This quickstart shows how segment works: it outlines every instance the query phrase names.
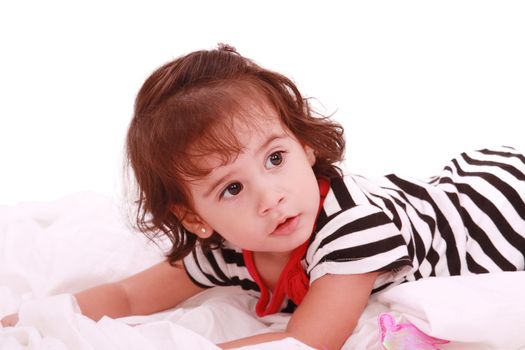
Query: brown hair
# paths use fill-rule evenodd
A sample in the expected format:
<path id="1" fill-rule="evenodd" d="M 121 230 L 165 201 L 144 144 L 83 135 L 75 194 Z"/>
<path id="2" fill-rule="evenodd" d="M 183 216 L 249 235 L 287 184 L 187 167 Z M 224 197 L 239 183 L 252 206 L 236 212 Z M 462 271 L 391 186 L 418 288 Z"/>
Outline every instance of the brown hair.
<path id="1" fill-rule="evenodd" d="M 191 208 L 192 202 L 185 186 L 187 179 L 206 175 L 211 169 L 200 169 L 195 161 L 200 155 L 217 154 L 227 159 L 241 151 L 241 147 L 231 129 L 232 115 L 236 115 L 245 108 L 248 101 L 260 104 L 269 104 L 279 115 L 283 124 L 299 141 L 313 149 L 317 160 L 313 168 L 317 177 L 340 177 L 340 169 L 334 164 L 342 160 L 345 145 L 342 127 L 337 123 L 313 111 L 307 99 L 303 98 L 294 83 L 283 75 L 264 69 L 236 52 L 233 47 L 221 44 L 218 49 L 197 51 L 178 58 L 160 67 L 145 81 L 136 98 L 134 114 L 128 130 L 126 147 L 128 164 L 132 170 L 138 189 L 136 224 L 139 230 L 152 239 L 164 234 L 170 241 L 172 246 L 167 259 L 173 264 L 188 254 L 194 247 L 198 238 L 182 226 L 181 220 L 172 211 L 174 205 Z M 222 243 L 222 238 L 215 233 L 210 238 L 200 241 L 204 249 L 214 248 Z"/>

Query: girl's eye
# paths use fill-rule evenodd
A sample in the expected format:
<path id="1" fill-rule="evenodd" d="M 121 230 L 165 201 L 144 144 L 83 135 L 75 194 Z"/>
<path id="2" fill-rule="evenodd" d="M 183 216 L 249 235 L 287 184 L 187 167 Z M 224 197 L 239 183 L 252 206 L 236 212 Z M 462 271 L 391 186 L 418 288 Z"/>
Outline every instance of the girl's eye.
<path id="1" fill-rule="evenodd" d="M 242 184 L 238 182 L 234 182 L 234 183 L 229 184 L 223 192 L 222 191 L 221 197 L 223 197 L 230 198 L 239 194 L 243 188 L 243 186 Z"/>
<path id="2" fill-rule="evenodd" d="M 269 156 L 265 165 L 266 168 L 269 169 L 273 167 L 278 166 L 282 163 L 283 159 L 283 151 L 278 151 L 273 153 Z"/>

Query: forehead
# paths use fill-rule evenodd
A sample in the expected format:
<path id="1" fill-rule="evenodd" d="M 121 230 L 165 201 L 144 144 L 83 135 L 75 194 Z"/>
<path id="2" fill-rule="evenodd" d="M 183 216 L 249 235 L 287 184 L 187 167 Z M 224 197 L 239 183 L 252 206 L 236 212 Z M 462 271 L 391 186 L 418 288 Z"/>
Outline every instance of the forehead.
<path id="1" fill-rule="evenodd" d="M 188 151 L 188 168 L 192 168 L 195 175 L 190 177 L 200 177 L 208 175 L 214 168 L 231 163 L 242 153 L 244 153 L 257 139 L 261 142 L 266 138 L 276 134 L 289 134 L 288 129 L 282 124 L 281 119 L 278 114 L 269 104 L 261 103 L 251 103 L 234 111 L 230 114 L 219 119 L 202 132 L 198 139 L 194 140 Z"/>
<path id="2" fill-rule="evenodd" d="M 278 132 L 285 133 L 285 128 L 279 116 L 275 110 L 268 106 L 264 105 L 254 105 L 243 115 L 233 115 L 229 124 L 231 126 L 231 130 L 239 144 L 244 148 L 255 138 L 263 138 L 270 134 Z"/>

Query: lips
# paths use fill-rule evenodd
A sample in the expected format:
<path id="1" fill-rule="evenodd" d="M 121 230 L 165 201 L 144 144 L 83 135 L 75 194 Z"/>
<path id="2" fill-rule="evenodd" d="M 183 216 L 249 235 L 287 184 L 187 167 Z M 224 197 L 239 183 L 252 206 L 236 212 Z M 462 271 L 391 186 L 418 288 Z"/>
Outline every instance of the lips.
<path id="1" fill-rule="evenodd" d="M 271 233 L 271 235 L 276 236 L 283 236 L 288 235 L 294 232 L 296 229 L 299 223 L 299 215 L 298 215 L 291 217 L 287 218 L 281 223 L 277 226 L 275 230 Z"/>

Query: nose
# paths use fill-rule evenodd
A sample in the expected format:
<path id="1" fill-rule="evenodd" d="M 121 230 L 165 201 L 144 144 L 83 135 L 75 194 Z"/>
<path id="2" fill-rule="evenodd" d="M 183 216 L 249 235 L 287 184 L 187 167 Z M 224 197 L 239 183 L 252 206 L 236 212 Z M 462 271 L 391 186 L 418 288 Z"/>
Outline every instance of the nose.
<path id="1" fill-rule="evenodd" d="M 264 188 L 259 191 L 258 211 L 259 215 L 263 216 L 267 214 L 280 205 L 285 199 L 284 193 L 277 189 L 268 188 Z"/>

